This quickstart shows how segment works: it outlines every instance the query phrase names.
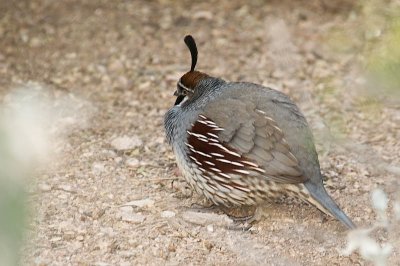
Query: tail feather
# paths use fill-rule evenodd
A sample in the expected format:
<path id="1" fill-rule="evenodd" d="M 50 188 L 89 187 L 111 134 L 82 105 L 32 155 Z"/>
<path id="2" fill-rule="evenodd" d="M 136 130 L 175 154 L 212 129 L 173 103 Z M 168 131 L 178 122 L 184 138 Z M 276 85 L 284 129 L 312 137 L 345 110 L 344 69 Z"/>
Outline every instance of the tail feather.
<path id="1" fill-rule="evenodd" d="M 310 182 L 304 183 L 308 193 L 312 196 L 306 200 L 314 205 L 323 212 L 336 218 L 350 229 L 354 229 L 357 227 L 351 220 L 339 207 L 329 195 L 326 191 L 322 184 L 320 185 L 316 185 Z"/>

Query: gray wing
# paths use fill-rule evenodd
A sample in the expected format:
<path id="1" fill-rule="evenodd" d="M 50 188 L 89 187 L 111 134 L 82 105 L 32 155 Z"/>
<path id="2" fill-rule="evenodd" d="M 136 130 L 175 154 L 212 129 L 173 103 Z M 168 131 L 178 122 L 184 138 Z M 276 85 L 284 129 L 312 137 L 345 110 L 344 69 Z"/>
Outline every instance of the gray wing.
<path id="1" fill-rule="evenodd" d="M 234 99 L 224 99 L 210 103 L 204 111 L 204 116 L 214 121 L 217 126 L 224 129 L 218 132 L 218 136 L 221 142 L 225 145 L 234 149 L 244 157 L 249 159 L 257 164 L 265 172 L 260 174 L 273 181 L 285 183 L 299 183 L 307 180 L 300 167 L 297 159 L 291 152 L 289 145 L 285 139 L 285 135 L 274 120 L 264 112 L 258 109 L 253 102 Z"/>

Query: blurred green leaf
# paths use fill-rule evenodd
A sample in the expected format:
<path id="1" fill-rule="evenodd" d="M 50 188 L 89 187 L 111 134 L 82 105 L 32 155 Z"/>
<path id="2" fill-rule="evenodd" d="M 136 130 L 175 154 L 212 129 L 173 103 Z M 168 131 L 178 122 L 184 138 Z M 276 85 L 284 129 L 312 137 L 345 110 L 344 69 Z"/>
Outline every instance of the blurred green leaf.
<path id="1" fill-rule="evenodd" d="M 369 46 L 367 57 L 366 68 L 367 73 L 372 81 L 374 87 L 378 86 L 382 89 L 384 93 L 398 97 L 400 96 L 400 17 L 388 17 L 387 27 L 381 38 Z M 397 13 L 400 14 L 400 8 Z"/>
<path id="2" fill-rule="evenodd" d="M 19 253 L 22 244 L 26 210 L 25 211 L 26 194 L 21 183 L 22 177 L 21 178 L 22 173 L 20 168 L 15 168 L 17 165 L 10 150 L 8 138 L 2 129 L 0 124 L 0 265 L 19 265 Z"/>

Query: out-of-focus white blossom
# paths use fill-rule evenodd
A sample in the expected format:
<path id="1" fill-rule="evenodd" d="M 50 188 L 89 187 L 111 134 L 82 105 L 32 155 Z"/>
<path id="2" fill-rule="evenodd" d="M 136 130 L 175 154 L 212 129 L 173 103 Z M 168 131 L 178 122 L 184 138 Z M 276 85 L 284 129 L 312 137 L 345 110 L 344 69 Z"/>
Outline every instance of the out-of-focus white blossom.
<path id="1" fill-rule="evenodd" d="M 361 256 L 366 260 L 373 262 L 377 266 L 383 266 L 387 265 L 387 261 L 393 249 L 392 245 L 388 244 L 381 245 L 368 235 L 372 232 L 374 228 L 370 228 L 366 229 L 362 229 L 354 230 L 348 233 L 348 241 L 347 246 L 343 252 L 344 255 L 349 255 L 357 250 L 358 250 Z"/>
<path id="2" fill-rule="evenodd" d="M 375 210 L 377 213 L 379 221 L 384 224 L 387 224 L 388 220 L 386 213 L 386 212 L 388 205 L 388 198 L 384 191 L 380 189 L 377 189 L 373 190 L 371 195 L 372 205 Z"/>

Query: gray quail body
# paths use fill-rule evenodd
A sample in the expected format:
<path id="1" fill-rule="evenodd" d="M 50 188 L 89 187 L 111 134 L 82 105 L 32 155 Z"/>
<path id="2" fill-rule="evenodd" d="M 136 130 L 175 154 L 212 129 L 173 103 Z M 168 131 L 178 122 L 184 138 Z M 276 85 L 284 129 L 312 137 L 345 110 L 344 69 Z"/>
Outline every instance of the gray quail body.
<path id="1" fill-rule="evenodd" d="M 194 70 L 197 60 L 197 49 L 194 39 L 187 35 L 184 40 L 192 54 L 192 63 L 191 70 L 182 76 L 178 83 L 175 95 L 177 99 L 174 106 L 165 114 L 165 126 L 167 138 L 176 156 L 178 166 L 187 182 L 199 193 L 203 195 L 217 205 L 231 207 L 259 205 L 268 200 L 285 195 L 297 197 L 310 203 L 325 213 L 334 216 L 349 228 L 355 228 L 354 224 L 329 196 L 323 186 L 319 163 L 311 132 L 305 118 L 297 106 L 284 93 L 255 84 L 242 82 L 228 82 Z"/>

